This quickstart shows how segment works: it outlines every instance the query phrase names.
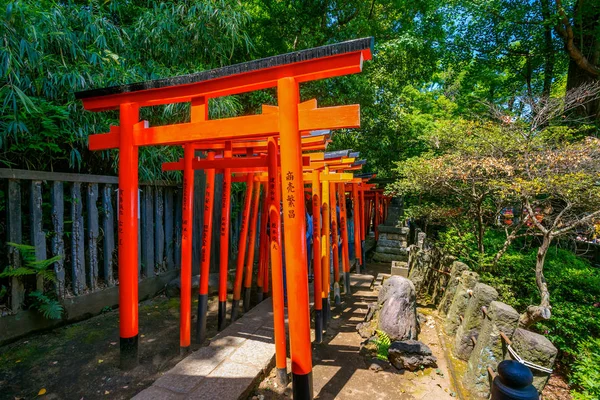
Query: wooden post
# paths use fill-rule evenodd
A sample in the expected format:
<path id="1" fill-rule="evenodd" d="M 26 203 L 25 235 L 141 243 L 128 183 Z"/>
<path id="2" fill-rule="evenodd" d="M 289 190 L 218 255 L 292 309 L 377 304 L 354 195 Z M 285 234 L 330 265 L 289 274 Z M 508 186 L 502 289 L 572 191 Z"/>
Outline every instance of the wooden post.
<path id="1" fill-rule="evenodd" d="M 256 244 L 255 246 L 256 238 L 257 224 L 259 204 L 260 187 L 262 186 L 257 181 L 254 185 L 251 213 L 251 219 L 249 225 L 249 232 L 248 253 L 246 263 L 246 268 L 244 280 L 244 296 L 243 307 L 245 312 L 250 311 L 250 300 L 252 279 L 253 271 L 254 259 Z"/>
<path id="2" fill-rule="evenodd" d="M 232 323 L 237 319 L 239 310 L 239 303 L 241 296 L 241 291 L 243 280 L 243 272 L 245 257 L 250 215 L 250 211 L 254 190 L 254 179 L 253 174 L 248 174 L 246 184 L 246 195 L 244 201 L 244 206 L 241 221 L 240 236 L 238 249 L 237 264 L 234 286 L 234 291 L 232 303 L 231 318 Z"/>
<path id="3" fill-rule="evenodd" d="M 257 297 L 258 303 L 262 302 L 264 297 L 263 287 L 264 283 L 264 269 L 268 268 L 267 261 L 267 257 L 268 247 L 266 230 L 268 209 L 267 192 L 266 182 L 260 185 L 263 189 L 261 213 L 259 229 L 259 268 L 257 278 Z"/>
<path id="4" fill-rule="evenodd" d="M 322 313 L 324 295 L 322 285 L 322 278 L 321 263 L 322 259 L 321 238 L 320 231 L 321 233 L 321 200 L 320 191 L 319 171 L 315 170 L 312 174 L 312 202 L 313 236 L 313 248 L 314 298 L 315 320 L 315 343 L 322 343 L 323 325 L 323 311 Z"/>
<path id="5" fill-rule="evenodd" d="M 204 205 L 203 210 L 204 210 L 201 254 L 200 279 L 198 301 L 197 330 L 196 343 L 201 344 L 206 337 L 206 322 L 208 307 L 208 290 L 210 267 L 210 257 L 212 241 L 213 220 L 215 172 L 214 168 L 205 170 L 206 178 Z M 208 152 L 208 160 L 214 160 L 214 152 Z"/>
<path id="6" fill-rule="evenodd" d="M 119 182 L 119 244 L 118 248 L 119 256 L 119 290 L 120 342 L 120 364 L 122 369 L 131 369 L 137 365 L 138 361 L 138 233 L 137 225 L 138 221 L 138 148 L 133 143 L 134 125 L 138 123 L 139 117 L 139 108 L 137 104 L 127 103 L 120 105 Z"/>
<path id="7" fill-rule="evenodd" d="M 143 274 L 147 279 L 155 276 L 155 258 L 154 223 L 154 213 L 153 186 L 147 185 L 143 187 L 142 196 L 143 201 L 142 205 L 141 226 L 142 263 Z"/>
<path id="8" fill-rule="evenodd" d="M 346 201 L 345 196 L 345 183 L 338 183 L 338 195 L 340 207 L 340 227 L 342 239 L 342 261 L 344 277 L 344 287 L 346 295 L 350 294 L 350 278 L 349 274 L 350 272 L 349 249 L 348 245 L 349 243 L 347 224 Z"/>
<path id="9" fill-rule="evenodd" d="M 286 354 L 286 341 L 285 322 L 284 299 L 283 278 L 281 244 L 281 224 L 280 211 L 281 191 L 278 164 L 278 148 L 276 140 L 272 137 L 268 139 L 268 179 L 269 183 L 268 188 L 270 235 L 270 252 L 272 267 L 272 295 L 276 357 L 276 365 L 279 384 L 284 387 L 288 385 Z"/>
<path id="10" fill-rule="evenodd" d="M 322 217 L 323 223 L 322 232 L 322 260 L 321 264 L 322 272 L 322 283 L 324 295 L 322 308 L 323 310 L 323 329 L 326 331 L 331 316 L 330 309 L 331 264 L 332 260 L 331 253 L 331 222 L 330 211 L 331 209 L 329 204 L 330 198 L 328 181 L 322 181 L 322 191 L 321 195 L 322 201 Z M 328 174 L 328 169 L 326 166 L 324 173 Z"/>
<path id="11" fill-rule="evenodd" d="M 281 173 L 283 184 L 283 213 L 285 237 L 286 276 L 288 293 L 288 304 L 291 358 L 292 358 L 293 398 L 297 400 L 313 399 L 312 373 L 312 354 L 310 334 L 309 293 L 308 289 L 306 257 L 306 244 L 305 240 L 306 230 L 303 199 L 303 173 L 301 147 L 301 138 L 299 130 L 298 119 L 299 87 L 294 78 L 280 78 L 278 82 L 279 124 L 281 148 Z"/>
<path id="12" fill-rule="evenodd" d="M 8 241 L 17 244 L 21 244 L 22 238 L 21 201 L 21 189 L 19 180 L 8 179 Z M 25 295 L 24 286 L 19 277 L 12 277 L 10 286 L 11 290 L 11 310 L 15 313 L 21 310 Z M 20 253 L 18 249 L 12 246 L 8 246 L 8 263 L 14 268 L 19 268 L 22 264 Z"/>
<path id="13" fill-rule="evenodd" d="M 31 236 L 31 242 L 35 249 L 35 256 L 37 261 L 44 260 L 47 258 L 46 247 L 46 236 L 43 230 L 43 219 L 41 181 L 31 181 L 30 200 Z M 44 288 L 43 278 L 39 275 L 36 280 L 36 289 L 43 292 Z"/>
<path id="14" fill-rule="evenodd" d="M 333 268 L 334 282 L 333 286 L 334 294 L 334 301 L 336 305 L 341 304 L 341 299 L 339 281 L 340 280 L 339 275 L 340 264 L 339 255 L 339 245 L 337 217 L 336 196 L 336 184 L 332 182 L 329 182 L 329 201 L 330 207 L 331 229 L 331 233 L 333 264 Z"/>
<path id="15" fill-rule="evenodd" d="M 231 169 L 226 167 L 223 171 L 223 184 L 221 208 L 220 241 L 219 287 L 218 327 L 219 330 L 224 329 L 226 322 L 226 312 L 227 290 L 229 263 L 229 255 L 231 207 Z M 223 153 L 224 158 L 232 158 L 231 142 L 229 142 Z"/>
<path id="16" fill-rule="evenodd" d="M 183 185 L 182 211 L 181 262 L 181 273 L 180 277 L 181 281 L 180 322 L 180 351 L 183 355 L 188 352 L 191 342 L 191 297 L 192 283 L 191 284 L 192 271 L 193 214 L 194 178 L 194 171 L 192 168 L 192 161 L 194 157 L 194 150 L 191 144 L 184 145 L 184 162 Z"/>
<path id="17" fill-rule="evenodd" d="M 71 187 L 71 211 L 72 229 L 71 240 L 72 288 L 74 295 L 81 295 L 85 289 L 85 269 L 84 254 L 85 252 L 84 243 L 83 208 L 81 192 L 81 183 L 75 181 Z"/>
<path id="18" fill-rule="evenodd" d="M 361 183 L 361 187 L 359 191 L 360 199 L 360 222 L 361 230 L 360 228 L 361 238 L 361 244 L 362 256 L 361 260 L 363 269 L 366 265 L 366 246 L 365 248 L 366 232 L 367 232 L 365 222 L 365 216 L 366 206 L 364 198 L 364 188 Z"/>
<path id="19" fill-rule="evenodd" d="M 378 241 L 379 237 L 379 229 L 378 229 L 380 222 L 380 199 L 379 192 L 375 191 L 375 210 L 374 223 L 375 241 Z"/>
<path id="20" fill-rule="evenodd" d="M 156 187 L 154 193 L 154 259 L 155 263 L 153 267 L 155 266 L 155 273 L 158 274 L 165 270 L 165 257 L 164 253 L 165 245 L 164 212 L 164 190 L 160 187 Z"/>
<path id="21" fill-rule="evenodd" d="M 63 183 L 59 181 L 54 181 L 51 188 L 52 226 L 53 226 L 52 245 L 51 251 L 52 257 L 58 256 L 62 257 L 54 263 L 54 269 L 56 276 L 55 290 L 59 299 L 65 298 L 65 280 L 64 261 L 65 257 L 64 242 L 64 200 Z"/>
<path id="22" fill-rule="evenodd" d="M 359 196 L 358 183 L 352 183 L 352 198 L 354 211 L 353 215 L 354 233 L 355 254 L 356 264 L 356 273 L 360 273 L 362 261 L 361 229 L 360 206 Z"/>
<path id="23" fill-rule="evenodd" d="M 165 254 L 167 270 L 174 270 L 174 250 L 175 246 L 174 231 L 174 224 L 173 220 L 174 216 L 174 194 L 172 188 L 168 187 L 165 191 L 164 206 L 165 235 Z"/>
<path id="24" fill-rule="evenodd" d="M 87 277 L 88 287 L 91 291 L 97 289 L 98 273 L 98 248 L 99 226 L 99 217 L 97 205 L 98 195 L 98 185 L 94 183 L 90 183 L 87 187 L 87 199 L 86 203 L 87 209 L 87 229 L 88 233 L 87 237 L 88 251 L 88 266 Z"/>
<path id="25" fill-rule="evenodd" d="M 104 186 L 102 193 L 102 206 L 103 212 L 102 219 L 102 223 L 104 235 L 103 248 L 103 279 L 105 284 L 110 287 L 114 286 L 113 269 L 113 254 L 115 249 L 114 238 L 114 220 L 112 202 L 112 186 L 108 184 Z"/>

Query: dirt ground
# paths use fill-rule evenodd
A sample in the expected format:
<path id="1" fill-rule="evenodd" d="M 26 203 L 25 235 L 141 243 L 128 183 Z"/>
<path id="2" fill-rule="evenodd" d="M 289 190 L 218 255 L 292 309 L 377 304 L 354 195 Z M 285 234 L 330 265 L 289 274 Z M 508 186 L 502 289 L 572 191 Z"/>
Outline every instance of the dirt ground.
<path id="1" fill-rule="evenodd" d="M 333 317 L 323 343 L 313 345 L 313 382 L 316 399 L 399 399 L 403 400 L 414 399 L 434 399 L 438 400 L 453 399 L 456 395 L 451 385 L 441 343 L 439 337 L 438 327 L 433 318 L 428 318 L 427 323 L 422 324 L 419 339 L 429 346 L 438 360 L 438 368 L 414 372 L 397 370 L 388 363 L 384 363 L 384 369 L 379 372 L 369 369 L 373 359 L 365 350 L 360 351 L 364 341 L 356 331 L 356 325 L 362 321 L 367 310 L 367 304 L 376 301 L 377 292 L 369 289 L 362 289 L 354 292 L 353 296 L 344 298 L 344 302 L 333 310 Z M 291 384 L 286 389 L 276 385 L 275 372 L 271 372 L 249 398 L 264 396 L 264 399 L 278 399 L 284 397 L 291 397 Z M 389 272 L 389 265 L 369 264 L 365 273 L 375 275 L 381 271 Z M 290 364 L 287 371 L 291 370 Z"/>
<path id="2" fill-rule="evenodd" d="M 85 321 L 31 336 L 0 348 L 0 399 L 109 399 L 129 399 L 148 386 L 165 371 L 171 368 L 181 359 L 179 355 L 179 299 L 170 299 L 160 296 L 140 304 L 139 314 L 140 336 L 139 353 L 140 365 L 131 371 L 123 372 L 118 368 L 119 348 L 118 311 L 111 311 Z M 209 339 L 217 333 L 217 297 L 210 299 L 207 331 Z M 41 390 L 46 395 L 38 396 Z M 193 311 L 198 307 L 194 303 Z"/>

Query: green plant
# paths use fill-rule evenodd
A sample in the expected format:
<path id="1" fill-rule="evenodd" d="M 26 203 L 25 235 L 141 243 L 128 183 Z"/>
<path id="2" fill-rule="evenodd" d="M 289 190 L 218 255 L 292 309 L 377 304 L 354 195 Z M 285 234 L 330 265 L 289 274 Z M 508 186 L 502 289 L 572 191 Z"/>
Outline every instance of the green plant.
<path id="1" fill-rule="evenodd" d="M 23 261 L 23 265 L 18 267 L 8 266 L 0 273 L 0 278 L 34 276 L 42 278 L 42 288 L 45 281 L 56 282 L 55 272 L 50 267 L 62 258 L 58 256 L 42 260 L 36 260 L 35 246 L 7 242 L 8 245 L 18 250 Z M 40 312 L 46 319 L 61 319 L 64 309 L 59 301 L 51 297 L 42 290 L 37 290 L 28 294 L 32 301 L 30 307 Z M 6 294 L 4 285 L 0 291 L 0 300 Z"/>
<path id="2" fill-rule="evenodd" d="M 45 318 L 50 319 L 61 319 L 62 315 L 64 311 L 64 307 L 55 299 L 49 297 L 40 291 L 34 291 L 29 294 L 29 297 L 33 299 L 32 307 L 41 313 Z"/>
<path id="3" fill-rule="evenodd" d="M 380 330 L 376 330 L 377 338 L 375 342 L 377 349 L 377 358 L 381 360 L 388 360 L 388 352 L 391 345 L 391 340 L 389 336 L 384 332 Z"/>
<path id="4" fill-rule="evenodd" d="M 570 382 L 578 388 L 571 392 L 574 400 L 591 400 L 600 398 L 600 370 L 598 367 L 600 364 L 600 338 L 595 338 L 580 342 L 578 346 L 578 351 L 579 355 L 577 361 L 573 364 Z"/>
<path id="5" fill-rule="evenodd" d="M 35 275 L 52 282 L 56 282 L 56 279 L 54 271 L 48 269 L 51 265 L 60 260 L 61 256 L 57 256 L 43 260 L 36 260 L 35 247 L 30 245 L 7 242 L 8 245 L 18 250 L 23 260 L 23 265 L 18 267 L 8 266 L 0 273 L 0 278 L 11 277 L 20 277 L 24 276 Z"/>

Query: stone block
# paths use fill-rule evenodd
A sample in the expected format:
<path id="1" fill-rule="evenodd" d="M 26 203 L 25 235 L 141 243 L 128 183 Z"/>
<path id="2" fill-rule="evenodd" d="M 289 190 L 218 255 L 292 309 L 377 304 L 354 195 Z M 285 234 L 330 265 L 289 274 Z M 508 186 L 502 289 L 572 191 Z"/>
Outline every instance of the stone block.
<path id="1" fill-rule="evenodd" d="M 388 358 L 390 361 L 397 369 L 413 371 L 423 368 L 437 367 L 437 359 L 432 353 L 429 347 L 423 343 L 415 340 L 407 340 L 405 341 L 396 341 L 391 344 L 388 353 Z"/>
<path id="2" fill-rule="evenodd" d="M 405 249 L 406 248 L 405 244 L 403 247 L 403 243 L 402 241 L 394 240 L 384 239 L 380 237 L 378 241 L 377 242 L 377 246 L 379 247 L 400 248 Z"/>
<path id="3" fill-rule="evenodd" d="M 386 280 L 380 291 L 378 298 L 378 303 L 382 306 L 379 315 L 378 328 L 383 331 L 393 340 L 405 340 L 418 338 L 419 328 L 416 311 L 416 295 L 414 286 L 410 280 L 399 276 L 393 276 Z"/>
<path id="4" fill-rule="evenodd" d="M 455 338 L 454 349 L 454 355 L 458 358 L 464 360 L 468 360 L 474 347 L 473 339 L 477 341 L 480 328 L 484 318 L 482 307 L 488 307 L 492 301 L 496 300 L 498 296 L 497 291 L 492 287 L 482 283 L 477 283 L 474 288 L 472 297 L 469 299 L 462 324 L 458 327 Z"/>
<path id="5" fill-rule="evenodd" d="M 212 374 L 210 378 L 203 381 L 189 396 L 189 398 L 199 400 L 211 400 L 215 399 L 224 400 L 235 400 L 247 397 L 261 375 L 257 375 L 256 367 L 232 362 L 228 362 L 223 364 L 219 369 Z"/>
<path id="6" fill-rule="evenodd" d="M 153 386 L 150 386 L 132 398 L 134 400 L 172 400 L 183 399 L 185 395 L 174 393 L 168 390 Z"/>
<path id="7" fill-rule="evenodd" d="M 391 270 L 391 274 L 392 276 L 396 275 L 401 276 L 405 278 L 408 278 L 408 262 L 394 261 L 392 263 Z"/>
<path id="8" fill-rule="evenodd" d="M 409 231 L 409 227 L 399 227 L 395 226 L 379 225 L 378 228 L 380 235 L 383 231 L 383 233 L 390 233 L 395 234 L 408 235 Z"/>
<path id="9" fill-rule="evenodd" d="M 508 338 L 512 337 L 514 331 L 518 325 L 519 315 L 513 308 L 506 304 L 498 301 L 492 301 L 487 309 L 486 315 L 483 320 L 477 341 L 468 361 L 467 371 L 464 378 L 465 385 L 470 391 L 473 396 L 479 397 L 487 399 L 490 393 L 489 380 L 487 368 L 489 366 L 495 371 L 499 362 L 503 360 L 503 344 L 500 333 L 504 333 Z"/>
<path id="10" fill-rule="evenodd" d="M 406 248 L 402 247 L 391 247 L 379 246 L 379 244 L 376 248 L 376 253 L 381 253 L 398 255 L 403 256 L 407 258 L 408 256 L 408 252 Z"/>
<path id="11" fill-rule="evenodd" d="M 403 261 L 407 261 L 408 257 L 408 256 L 404 255 L 400 255 L 384 253 L 375 253 L 373 256 L 373 260 L 377 262 L 382 262 Z"/>
<path id="12" fill-rule="evenodd" d="M 438 306 L 438 311 L 441 316 L 446 315 L 452 303 L 455 294 L 460 282 L 460 278 L 463 272 L 469 269 L 467 265 L 463 263 L 458 261 L 454 261 L 450 267 L 450 277 L 446 286 L 442 297 Z"/>
<path id="13" fill-rule="evenodd" d="M 543 367 L 552 368 L 556 359 L 557 351 L 556 347 L 544 336 L 518 327 L 514 332 L 512 338 L 512 347 L 522 359 Z M 534 377 L 533 382 L 533 386 L 541 393 L 547 383 L 549 378 L 549 374 L 535 369 L 531 369 Z M 505 355 L 505 359 L 513 359 L 508 352 Z"/>
<path id="14" fill-rule="evenodd" d="M 460 282 L 455 294 L 448 312 L 444 327 L 448 335 L 454 335 L 461 323 L 460 317 L 463 316 L 468 304 L 469 298 L 468 292 L 473 289 L 479 280 L 479 276 L 477 273 L 470 271 L 463 271 L 460 278 Z"/>
<path id="15" fill-rule="evenodd" d="M 266 368 L 274 358 L 275 346 L 271 339 L 268 341 L 253 340 L 249 340 L 233 352 L 229 359 L 230 362 L 253 365 L 260 369 Z"/>

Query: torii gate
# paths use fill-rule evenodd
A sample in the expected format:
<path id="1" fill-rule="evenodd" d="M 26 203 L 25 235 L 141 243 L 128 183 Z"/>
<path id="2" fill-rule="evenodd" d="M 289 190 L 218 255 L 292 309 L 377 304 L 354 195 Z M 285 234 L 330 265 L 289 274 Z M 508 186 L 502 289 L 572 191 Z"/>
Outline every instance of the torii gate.
<path id="1" fill-rule="evenodd" d="M 191 143 L 204 140 L 249 138 L 279 133 L 281 138 L 281 174 L 286 186 L 295 190 L 303 187 L 300 130 L 319 130 L 319 120 L 335 121 L 340 112 L 313 110 L 299 110 L 299 83 L 314 80 L 361 72 L 363 60 L 371 59 L 372 38 L 365 38 L 282 55 L 184 76 L 76 93 L 76 98 L 82 100 L 85 110 L 96 111 L 120 109 L 120 125 L 108 134 L 90 137 L 90 148 L 100 149 L 119 148 L 119 274 L 121 366 L 127 370 L 138 364 L 138 242 L 137 238 L 138 146 L 185 144 L 186 153 L 192 153 Z M 289 271 L 287 275 L 288 289 L 295 294 L 288 300 L 294 399 L 312 399 L 312 355 L 310 343 L 310 319 L 308 305 L 308 285 L 303 278 L 306 274 L 305 221 L 295 216 L 301 215 L 302 202 L 284 202 L 286 249 L 285 254 Z M 279 109 L 276 113 L 208 121 L 208 100 L 212 98 L 269 88 L 277 87 Z M 139 121 L 139 107 L 191 101 L 191 122 L 154 127 Z M 191 202 L 185 197 L 191 183 L 189 174 L 184 180 L 184 215 L 189 218 Z M 182 242 L 190 242 L 191 221 L 187 217 L 182 228 Z M 191 274 L 191 261 L 182 259 L 182 274 Z M 182 287 L 182 294 L 191 289 Z"/>
<path id="2" fill-rule="evenodd" d="M 197 328 L 197 343 L 202 343 L 205 337 L 208 294 L 208 280 L 202 279 L 203 275 L 207 277 L 210 260 L 210 249 L 212 237 L 213 192 L 215 172 L 222 171 L 224 175 L 223 186 L 222 216 L 220 234 L 221 247 L 220 262 L 218 329 L 223 329 L 225 325 L 228 270 L 228 253 L 229 239 L 231 174 L 236 172 L 249 170 L 266 171 L 268 166 L 268 160 L 266 155 L 259 155 L 267 150 L 267 141 L 239 142 L 226 141 L 223 145 L 216 143 L 194 144 L 194 150 L 208 151 L 208 159 L 193 158 L 191 165 L 192 170 L 205 170 L 207 175 L 205 192 L 204 223 L 202 238 L 201 278 L 199 290 Z M 312 150 L 324 148 L 327 141 L 325 135 L 302 137 L 302 149 L 308 149 Z M 163 171 L 185 170 L 185 159 L 174 162 L 165 162 L 162 166 Z M 243 223 L 242 239 L 238 258 L 238 262 L 244 262 L 246 244 L 245 239 L 248 228 L 251 224 Z M 252 208 L 249 201 L 253 193 L 253 185 L 249 184 L 247 193 L 247 202 L 248 208 Z M 255 154 L 259 156 L 250 156 L 238 158 L 232 158 L 232 153 Z M 249 305 L 249 290 L 246 290 L 245 303 L 246 312 Z M 217 148 L 223 148 L 221 158 L 213 156 Z M 236 319 L 237 304 L 233 303 L 232 321 Z M 183 332 L 182 337 L 189 336 L 189 332 Z M 182 308 L 182 314 L 188 311 Z M 190 247 L 184 251 L 191 251 Z M 188 328 L 182 325 L 181 329 Z M 181 277 L 186 279 L 190 277 Z"/>
<path id="3" fill-rule="evenodd" d="M 320 221 L 319 215 L 322 207 L 329 216 L 329 195 L 322 206 L 318 197 L 313 196 L 313 217 L 314 231 L 318 233 L 312 237 L 315 243 L 313 248 L 314 276 L 314 295 L 316 343 L 320 343 L 322 339 L 322 333 L 329 317 L 329 281 L 329 253 L 321 254 Z M 304 180 L 312 183 L 313 193 L 320 192 L 321 183 L 327 187 L 331 185 L 338 186 L 342 183 L 352 181 L 354 177 L 348 173 L 325 173 L 324 169 L 330 166 L 337 169 L 346 168 L 358 169 L 361 164 L 357 166 L 354 158 L 348 158 L 348 151 L 337 151 L 326 153 L 308 153 L 303 156 L 304 161 L 311 160 L 304 167 Z M 255 173 L 252 180 L 264 182 L 268 179 L 260 167 L 244 168 L 248 175 L 237 176 L 234 181 L 243 182 L 250 178 L 250 173 Z M 339 304 L 339 260 L 336 266 L 338 273 L 334 273 L 336 284 L 336 304 Z M 349 263 L 344 264 L 345 287 L 349 287 Z M 326 257 L 327 268 L 321 269 L 322 257 Z M 327 246 L 329 244 L 329 234 L 325 234 Z M 333 197 L 335 204 L 335 191 Z M 324 308 L 326 313 L 321 313 Z M 330 226 L 328 220 L 326 226 Z M 325 230 L 329 232 L 329 227 Z"/>

